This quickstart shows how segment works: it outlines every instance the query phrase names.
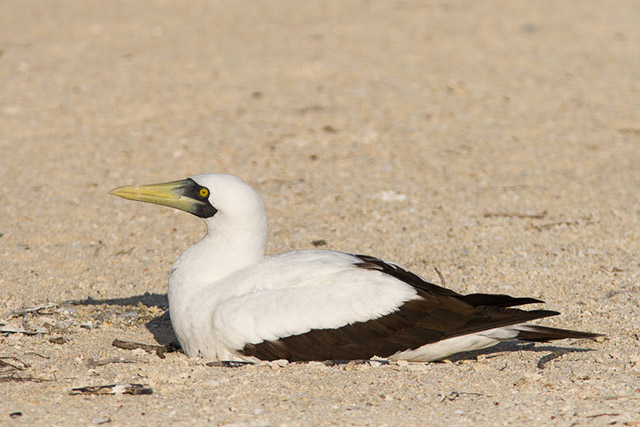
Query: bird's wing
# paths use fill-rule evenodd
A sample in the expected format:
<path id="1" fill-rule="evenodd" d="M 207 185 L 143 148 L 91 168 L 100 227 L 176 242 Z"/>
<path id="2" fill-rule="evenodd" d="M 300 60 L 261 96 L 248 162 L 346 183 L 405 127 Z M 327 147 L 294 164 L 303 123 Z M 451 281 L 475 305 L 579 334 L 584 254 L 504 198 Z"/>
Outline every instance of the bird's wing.
<path id="1" fill-rule="evenodd" d="M 430 283 L 399 266 L 372 257 L 352 255 L 327 251 L 299 251 L 267 262 L 262 269 L 278 269 L 269 271 L 264 280 L 282 280 L 279 284 L 263 284 L 251 292 L 228 299 L 218 307 L 214 314 L 214 326 L 217 335 L 228 347 L 246 355 L 268 360 L 279 359 L 300 360 L 351 359 L 367 359 L 375 356 L 386 357 L 407 349 L 413 349 L 444 339 L 491 329 L 557 314 L 545 310 L 525 311 L 505 307 L 539 301 L 525 298 L 521 299 L 506 296 L 477 294 L 464 296 Z M 248 283 L 247 276 L 240 281 Z"/>
<path id="2" fill-rule="evenodd" d="M 213 322 L 216 335 L 227 347 L 240 351 L 246 344 L 256 344 L 266 341 L 275 341 L 287 336 L 303 334 L 315 329 L 332 330 L 354 322 L 362 322 L 388 314 L 398 309 L 404 302 L 416 297 L 417 291 L 409 285 L 377 271 L 367 271 L 354 266 L 359 260 L 352 255 L 330 251 L 295 251 L 269 258 L 259 265 L 241 272 L 227 279 L 224 287 L 232 292 L 216 308 L 213 315 Z"/>

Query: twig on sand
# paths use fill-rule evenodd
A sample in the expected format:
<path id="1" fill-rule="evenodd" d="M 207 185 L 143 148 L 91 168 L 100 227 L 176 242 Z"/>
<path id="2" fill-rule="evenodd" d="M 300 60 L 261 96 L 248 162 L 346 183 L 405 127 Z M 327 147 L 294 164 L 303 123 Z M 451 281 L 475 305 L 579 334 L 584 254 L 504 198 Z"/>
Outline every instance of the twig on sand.
<path id="1" fill-rule="evenodd" d="M 41 327 L 28 328 L 20 327 L 11 327 L 1 324 L 0 325 L 0 334 L 4 334 L 21 333 L 25 335 L 30 335 L 45 334 L 49 332 Z"/>
<path id="2" fill-rule="evenodd" d="M 446 287 L 446 281 L 443 275 L 436 266 L 434 269 L 437 274 L 438 275 L 441 282 L 441 285 L 444 287 Z"/>
<path id="3" fill-rule="evenodd" d="M 15 372 L 8 375 L 0 376 L 0 382 L 36 382 L 55 381 L 55 379 L 50 379 L 37 377 L 27 376 L 22 376 Z"/>
<path id="4" fill-rule="evenodd" d="M 39 312 L 46 309 L 58 307 L 60 305 L 57 303 L 46 303 L 48 304 L 43 304 L 31 307 L 24 308 L 10 311 L 9 313 L 5 314 L 4 319 L 9 319 L 26 315 L 31 313 L 40 314 L 44 314 Z"/>
<path id="5" fill-rule="evenodd" d="M 443 396 L 442 400 L 439 402 L 442 403 L 446 401 L 453 401 L 455 400 L 462 395 L 483 396 L 485 396 L 484 395 L 480 393 L 470 392 L 461 392 L 453 391 L 447 395 Z"/>
<path id="6" fill-rule="evenodd" d="M 136 363 L 141 362 L 145 363 L 145 360 L 130 359 L 118 358 L 112 358 L 106 359 L 96 360 L 92 358 L 88 358 L 85 364 L 88 368 L 93 369 L 99 366 L 102 366 L 113 363 Z"/>
<path id="7" fill-rule="evenodd" d="M 30 364 L 19 359 L 13 356 L 0 356 L 0 373 L 5 373 L 13 371 L 20 371 L 30 367 Z"/>
<path id="8" fill-rule="evenodd" d="M 39 357 L 45 359 L 51 359 L 51 357 L 47 356 L 45 356 L 36 352 L 32 351 L 29 351 L 25 352 L 25 355 L 31 354 Z"/>
<path id="9" fill-rule="evenodd" d="M 152 394 L 153 390 L 147 386 L 142 384 L 123 383 L 121 384 L 116 384 L 97 386 L 92 386 L 73 388 L 70 394 L 75 395 L 81 394 L 84 395 L 118 395 L 122 394 L 137 395 L 145 395 Z"/>
<path id="10" fill-rule="evenodd" d="M 171 352 L 177 351 L 178 347 L 170 344 L 168 345 L 152 345 L 121 340 L 115 339 L 112 344 L 115 348 L 116 347 L 129 350 L 141 349 L 146 351 L 149 353 L 155 353 L 159 358 L 164 359 L 166 353 Z"/>
<path id="11" fill-rule="evenodd" d="M 605 395 L 603 396 L 592 396 L 586 397 L 586 399 L 595 400 L 604 400 L 602 401 L 617 400 L 627 399 L 634 400 L 640 400 L 640 396 L 630 395 Z"/>
<path id="12" fill-rule="evenodd" d="M 612 417 L 618 416 L 621 414 L 617 413 L 600 413 L 598 414 L 590 415 L 585 418 L 587 418 L 594 419 L 592 418 L 597 418 L 605 416 Z"/>

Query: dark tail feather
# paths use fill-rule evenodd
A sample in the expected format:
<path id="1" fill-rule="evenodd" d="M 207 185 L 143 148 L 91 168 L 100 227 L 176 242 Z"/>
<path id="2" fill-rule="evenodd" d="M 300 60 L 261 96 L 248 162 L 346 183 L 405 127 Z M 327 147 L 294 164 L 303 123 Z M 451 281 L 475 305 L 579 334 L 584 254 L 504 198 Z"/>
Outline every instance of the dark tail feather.
<path id="1" fill-rule="evenodd" d="M 526 324 L 528 325 L 522 325 L 518 327 L 519 333 L 516 339 L 525 341 L 536 342 L 546 342 L 554 340 L 571 338 L 569 339 L 595 339 L 604 335 L 601 334 L 554 328 L 532 325 Z"/>
<path id="2" fill-rule="evenodd" d="M 525 297 L 521 298 L 512 297 L 507 295 L 495 294 L 490 294 L 474 293 L 476 294 L 471 294 L 460 296 L 461 299 L 468 304 L 475 307 L 479 306 L 510 307 L 535 303 L 543 303 L 543 301 L 532 298 Z"/>

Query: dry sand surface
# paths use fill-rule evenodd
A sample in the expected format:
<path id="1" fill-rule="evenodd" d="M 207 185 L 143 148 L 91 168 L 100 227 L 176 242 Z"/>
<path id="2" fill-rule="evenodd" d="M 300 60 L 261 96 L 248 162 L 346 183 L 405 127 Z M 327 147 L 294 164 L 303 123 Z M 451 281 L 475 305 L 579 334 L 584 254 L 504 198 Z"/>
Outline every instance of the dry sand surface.
<path id="1" fill-rule="evenodd" d="M 0 329 L 0 425 L 151 425 L 164 424 L 307 425 L 540 425 L 639 425 L 640 407 L 640 3 L 633 1 L 397 1 L 263 2 L 163 1 L 1 1 L 0 8 Z M 176 256 L 205 232 L 200 220 L 182 212 L 118 199 L 107 194 L 114 186 L 173 180 L 204 172 L 228 172 L 244 178 L 264 196 L 272 224 L 268 253 L 321 246 L 396 260 L 438 284 L 437 266 L 448 286 L 461 293 L 492 292 L 539 298 L 563 314 L 539 323 L 604 333 L 605 341 L 563 341 L 543 345 L 511 344 L 437 363 L 291 364 L 221 367 L 173 351 L 161 359 L 156 353 L 112 347 L 114 339 L 161 345 L 174 340 L 167 315 L 166 276 Z M 153 394 L 71 395 L 72 388 L 120 383 L 144 384 Z"/>

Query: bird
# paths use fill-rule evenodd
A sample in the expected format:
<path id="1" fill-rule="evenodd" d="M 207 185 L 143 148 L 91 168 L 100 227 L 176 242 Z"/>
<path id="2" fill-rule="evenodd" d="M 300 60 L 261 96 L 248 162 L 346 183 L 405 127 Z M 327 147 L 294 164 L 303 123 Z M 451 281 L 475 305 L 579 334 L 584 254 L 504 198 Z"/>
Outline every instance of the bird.
<path id="1" fill-rule="evenodd" d="M 544 302 L 534 298 L 478 293 L 464 295 L 429 282 L 398 264 L 370 256 L 331 250 L 303 249 L 272 255 L 264 255 L 269 226 L 264 202 L 258 193 L 240 178 L 231 175 L 210 173 L 191 176 L 187 179 L 156 184 L 118 187 L 109 193 L 127 199 L 167 206 L 191 213 L 204 221 L 208 230 L 203 238 L 180 254 L 170 270 L 168 281 L 169 313 L 173 329 L 184 353 L 189 356 L 221 361 L 255 362 L 286 359 L 291 362 L 337 360 L 368 360 L 372 357 L 420 362 L 439 361 L 457 353 L 483 349 L 508 340 L 543 342 L 560 339 L 596 339 L 601 334 L 534 325 L 526 322 L 560 314 L 555 311 L 539 309 L 525 310 L 514 307 Z"/>

